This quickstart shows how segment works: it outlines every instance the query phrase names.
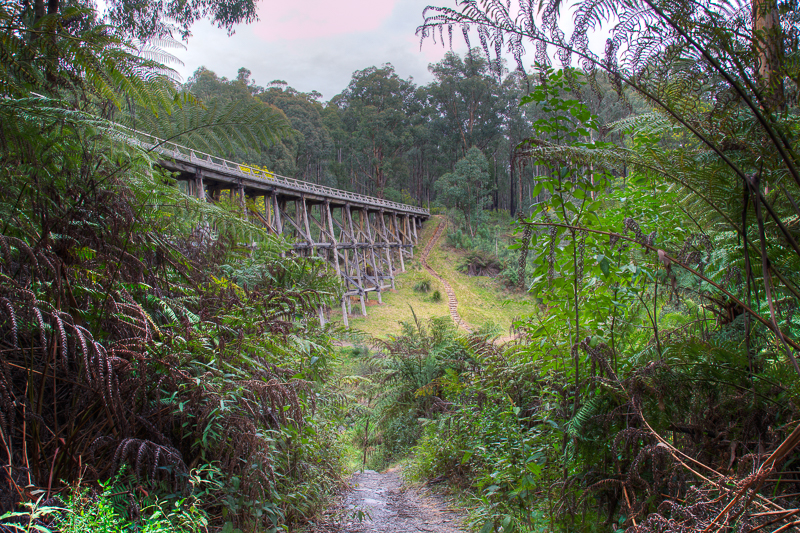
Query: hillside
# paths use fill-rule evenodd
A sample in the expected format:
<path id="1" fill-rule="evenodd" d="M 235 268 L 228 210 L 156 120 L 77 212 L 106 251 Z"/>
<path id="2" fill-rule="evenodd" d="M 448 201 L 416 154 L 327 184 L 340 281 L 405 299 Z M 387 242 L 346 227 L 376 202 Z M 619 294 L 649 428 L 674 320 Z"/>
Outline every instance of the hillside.
<path id="1" fill-rule="evenodd" d="M 446 221 L 444 216 L 438 215 L 424 223 L 419 244 L 414 250 L 414 258 L 406 261 L 406 273 L 397 273 L 396 290 L 383 293 L 380 305 L 375 294 L 370 293 L 367 305 L 367 318 L 355 313 L 349 317 L 350 326 L 378 338 L 383 338 L 401 332 L 400 322 L 413 320 L 412 310 L 420 320 L 449 315 L 447 297 L 443 285 L 425 270 L 420 261 L 421 254 L 433 236 L 439 224 Z M 473 330 L 490 323 L 495 324 L 500 335 L 508 335 L 513 319 L 530 313 L 529 304 L 531 300 L 521 293 L 509 291 L 497 280 L 486 277 L 471 277 L 458 271 L 456 267 L 464 254 L 464 250 L 454 250 L 445 243 L 449 225 L 431 250 L 427 260 L 429 265 L 452 286 L 458 300 L 458 313 Z M 431 281 L 431 289 L 427 293 L 415 291 L 414 287 L 423 280 Z M 332 320 L 341 321 L 341 311 L 336 310 L 330 314 Z M 437 290 L 442 298 L 435 302 L 432 296 Z M 353 305 L 353 312 L 358 314 L 358 305 Z"/>

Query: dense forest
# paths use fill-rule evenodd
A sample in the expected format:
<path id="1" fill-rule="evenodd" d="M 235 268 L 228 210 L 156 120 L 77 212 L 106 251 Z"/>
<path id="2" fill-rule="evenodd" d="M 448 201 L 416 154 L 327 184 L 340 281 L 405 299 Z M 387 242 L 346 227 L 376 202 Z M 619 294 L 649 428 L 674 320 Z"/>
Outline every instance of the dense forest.
<path id="1" fill-rule="evenodd" d="M 178 80 L 163 48 L 203 17 L 228 30 L 256 18 L 255 0 L 110 1 L 102 15 L 93 4 L 67 0 L 0 3 L 0 531 L 223 531 L 312 531 L 353 468 L 401 463 L 409 479 L 448 487 L 468 509 L 467 526 L 476 531 L 780 532 L 800 529 L 800 314 L 800 8 L 791 1 L 580 0 L 568 14 L 559 0 L 458 0 L 454 6 L 426 8 L 417 34 L 421 39 L 477 38 L 480 45 L 429 66 L 435 80 L 424 87 L 400 78 L 389 63 L 356 71 L 348 87 L 327 102 L 278 80 L 259 87 L 245 67 L 231 80 L 201 67 L 185 84 Z M 230 201 L 209 202 L 184 195 L 140 131 L 292 177 L 430 208 L 452 256 L 464 261 L 464 276 L 502 279 L 494 298 L 512 294 L 526 301 L 528 313 L 516 318 L 511 336 L 486 323 L 459 330 L 449 316 L 421 319 L 411 309 L 399 332 L 375 339 L 318 320 L 318 311 L 341 303 L 342 285 L 317 258 L 292 254 L 292 245 L 254 222 Z M 594 33 L 603 30 L 608 37 L 596 51 Z"/>
<path id="2" fill-rule="evenodd" d="M 247 68 L 240 68 L 236 79 L 221 78 L 204 67 L 197 70 L 183 88 L 204 101 L 227 102 L 252 99 L 282 110 L 294 130 L 292 135 L 274 144 L 225 155 L 287 176 L 401 202 L 425 206 L 457 207 L 468 216 L 488 210 L 506 210 L 512 215 L 536 202 L 533 193 L 540 168 L 524 164 L 514 151 L 521 141 L 534 135 L 533 124 L 544 116 L 537 106 L 519 106 L 520 99 L 530 91 L 531 81 L 517 71 L 510 72 L 503 66 L 498 69 L 482 49 L 474 48 L 463 57 L 450 51 L 441 62 L 428 66 L 436 81 L 417 87 L 412 80 L 399 77 L 390 63 L 354 72 L 349 86 L 325 103 L 318 92 L 300 93 L 282 80 L 271 81 L 265 88 L 256 84 Z M 642 100 L 635 97 L 621 102 L 612 86 L 601 79 L 595 91 L 581 90 L 581 97 L 605 125 L 634 114 L 633 100 L 639 113 L 647 110 Z M 440 180 L 473 148 L 480 150 L 487 162 L 487 175 L 476 179 Z M 602 130 L 601 136 L 612 135 L 618 139 L 620 135 Z M 471 232 L 478 221 L 470 221 Z"/>

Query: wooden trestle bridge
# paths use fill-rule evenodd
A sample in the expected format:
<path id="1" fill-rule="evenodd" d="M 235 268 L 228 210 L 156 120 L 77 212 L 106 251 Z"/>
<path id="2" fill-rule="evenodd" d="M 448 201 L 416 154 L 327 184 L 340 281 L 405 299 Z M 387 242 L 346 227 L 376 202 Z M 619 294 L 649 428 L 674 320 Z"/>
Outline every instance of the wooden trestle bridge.
<path id="1" fill-rule="evenodd" d="M 283 236 L 293 244 L 295 253 L 308 256 L 313 255 L 325 258 L 344 283 L 345 291 L 342 301 L 343 318 L 346 327 L 353 299 L 359 298 L 362 315 L 366 316 L 365 298 L 369 292 L 374 292 L 380 304 L 382 291 L 395 288 L 395 272 L 405 272 L 405 258 L 413 257 L 413 248 L 417 243 L 422 222 L 431 216 L 426 209 L 332 188 L 278 175 L 268 171 L 230 161 L 147 135 L 141 145 L 160 154 L 160 165 L 175 173 L 188 194 L 207 201 L 218 201 L 225 190 L 232 200 L 238 201 L 251 221 L 262 224 L 273 234 Z M 324 319 L 320 309 L 320 320 Z"/>

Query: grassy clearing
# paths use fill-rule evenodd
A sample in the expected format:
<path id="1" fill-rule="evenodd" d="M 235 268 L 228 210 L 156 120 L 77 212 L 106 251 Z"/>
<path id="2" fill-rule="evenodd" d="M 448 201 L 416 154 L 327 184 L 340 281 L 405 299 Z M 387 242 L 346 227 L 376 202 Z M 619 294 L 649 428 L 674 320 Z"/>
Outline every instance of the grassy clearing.
<path id="1" fill-rule="evenodd" d="M 440 316 L 449 316 L 446 293 L 442 284 L 422 268 L 419 258 L 443 217 L 437 215 L 425 223 L 420 238 L 420 245 L 415 248 L 415 258 L 405 261 L 406 271 L 396 277 L 396 291 L 382 293 L 383 304 L 377 304 L 377 295 L 370 293 L 366 318 L 359 315 L 349 317 L 350 326 L 378 338 L 383 338 L 400 332 L 399 321 L 413 321 L 411 307 L 420 320 Z M 451 284 L 457 296 L 459 313 L 470 325 L 478 327 L 490 322 L 499 326 L 502 332 L 508 332 L 513 318 L 532 312 L 529 306 L 531 299 L 526 295 L 507 291 L 497 280 L 484 277 L 470 277 L 455 270 L 464 252 L 447 247 L 444 233 L 427 258 L 429 265 Z M 414 291 L 413 287 L 422 280 L 430 280 L 431 290 L 427 294 Z M 331 314 L 332 320 L 341 321 L 341 310 L 334 310 Z M 438 302 L 432 301 L 431 295 L 438 290 L 443 298 Z M 357 303 L 352 307 L 355 314 L 360 311 Z"/>

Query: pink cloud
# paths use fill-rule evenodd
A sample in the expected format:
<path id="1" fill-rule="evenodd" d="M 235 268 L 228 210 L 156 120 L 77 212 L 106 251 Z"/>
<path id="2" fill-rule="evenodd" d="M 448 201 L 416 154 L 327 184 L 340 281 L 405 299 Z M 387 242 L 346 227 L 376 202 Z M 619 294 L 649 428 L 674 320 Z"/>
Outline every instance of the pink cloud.
<path id="1" fill-rule="evenodd" d="M 254 32 L 260 39 L 267 41 L 294 39 L 312 39 L 350 33 L 374 30 L 378 28 L 391 13 L 397 0 L 261 0 L 259 8 L 260 21 L 252 27 Z"/>

